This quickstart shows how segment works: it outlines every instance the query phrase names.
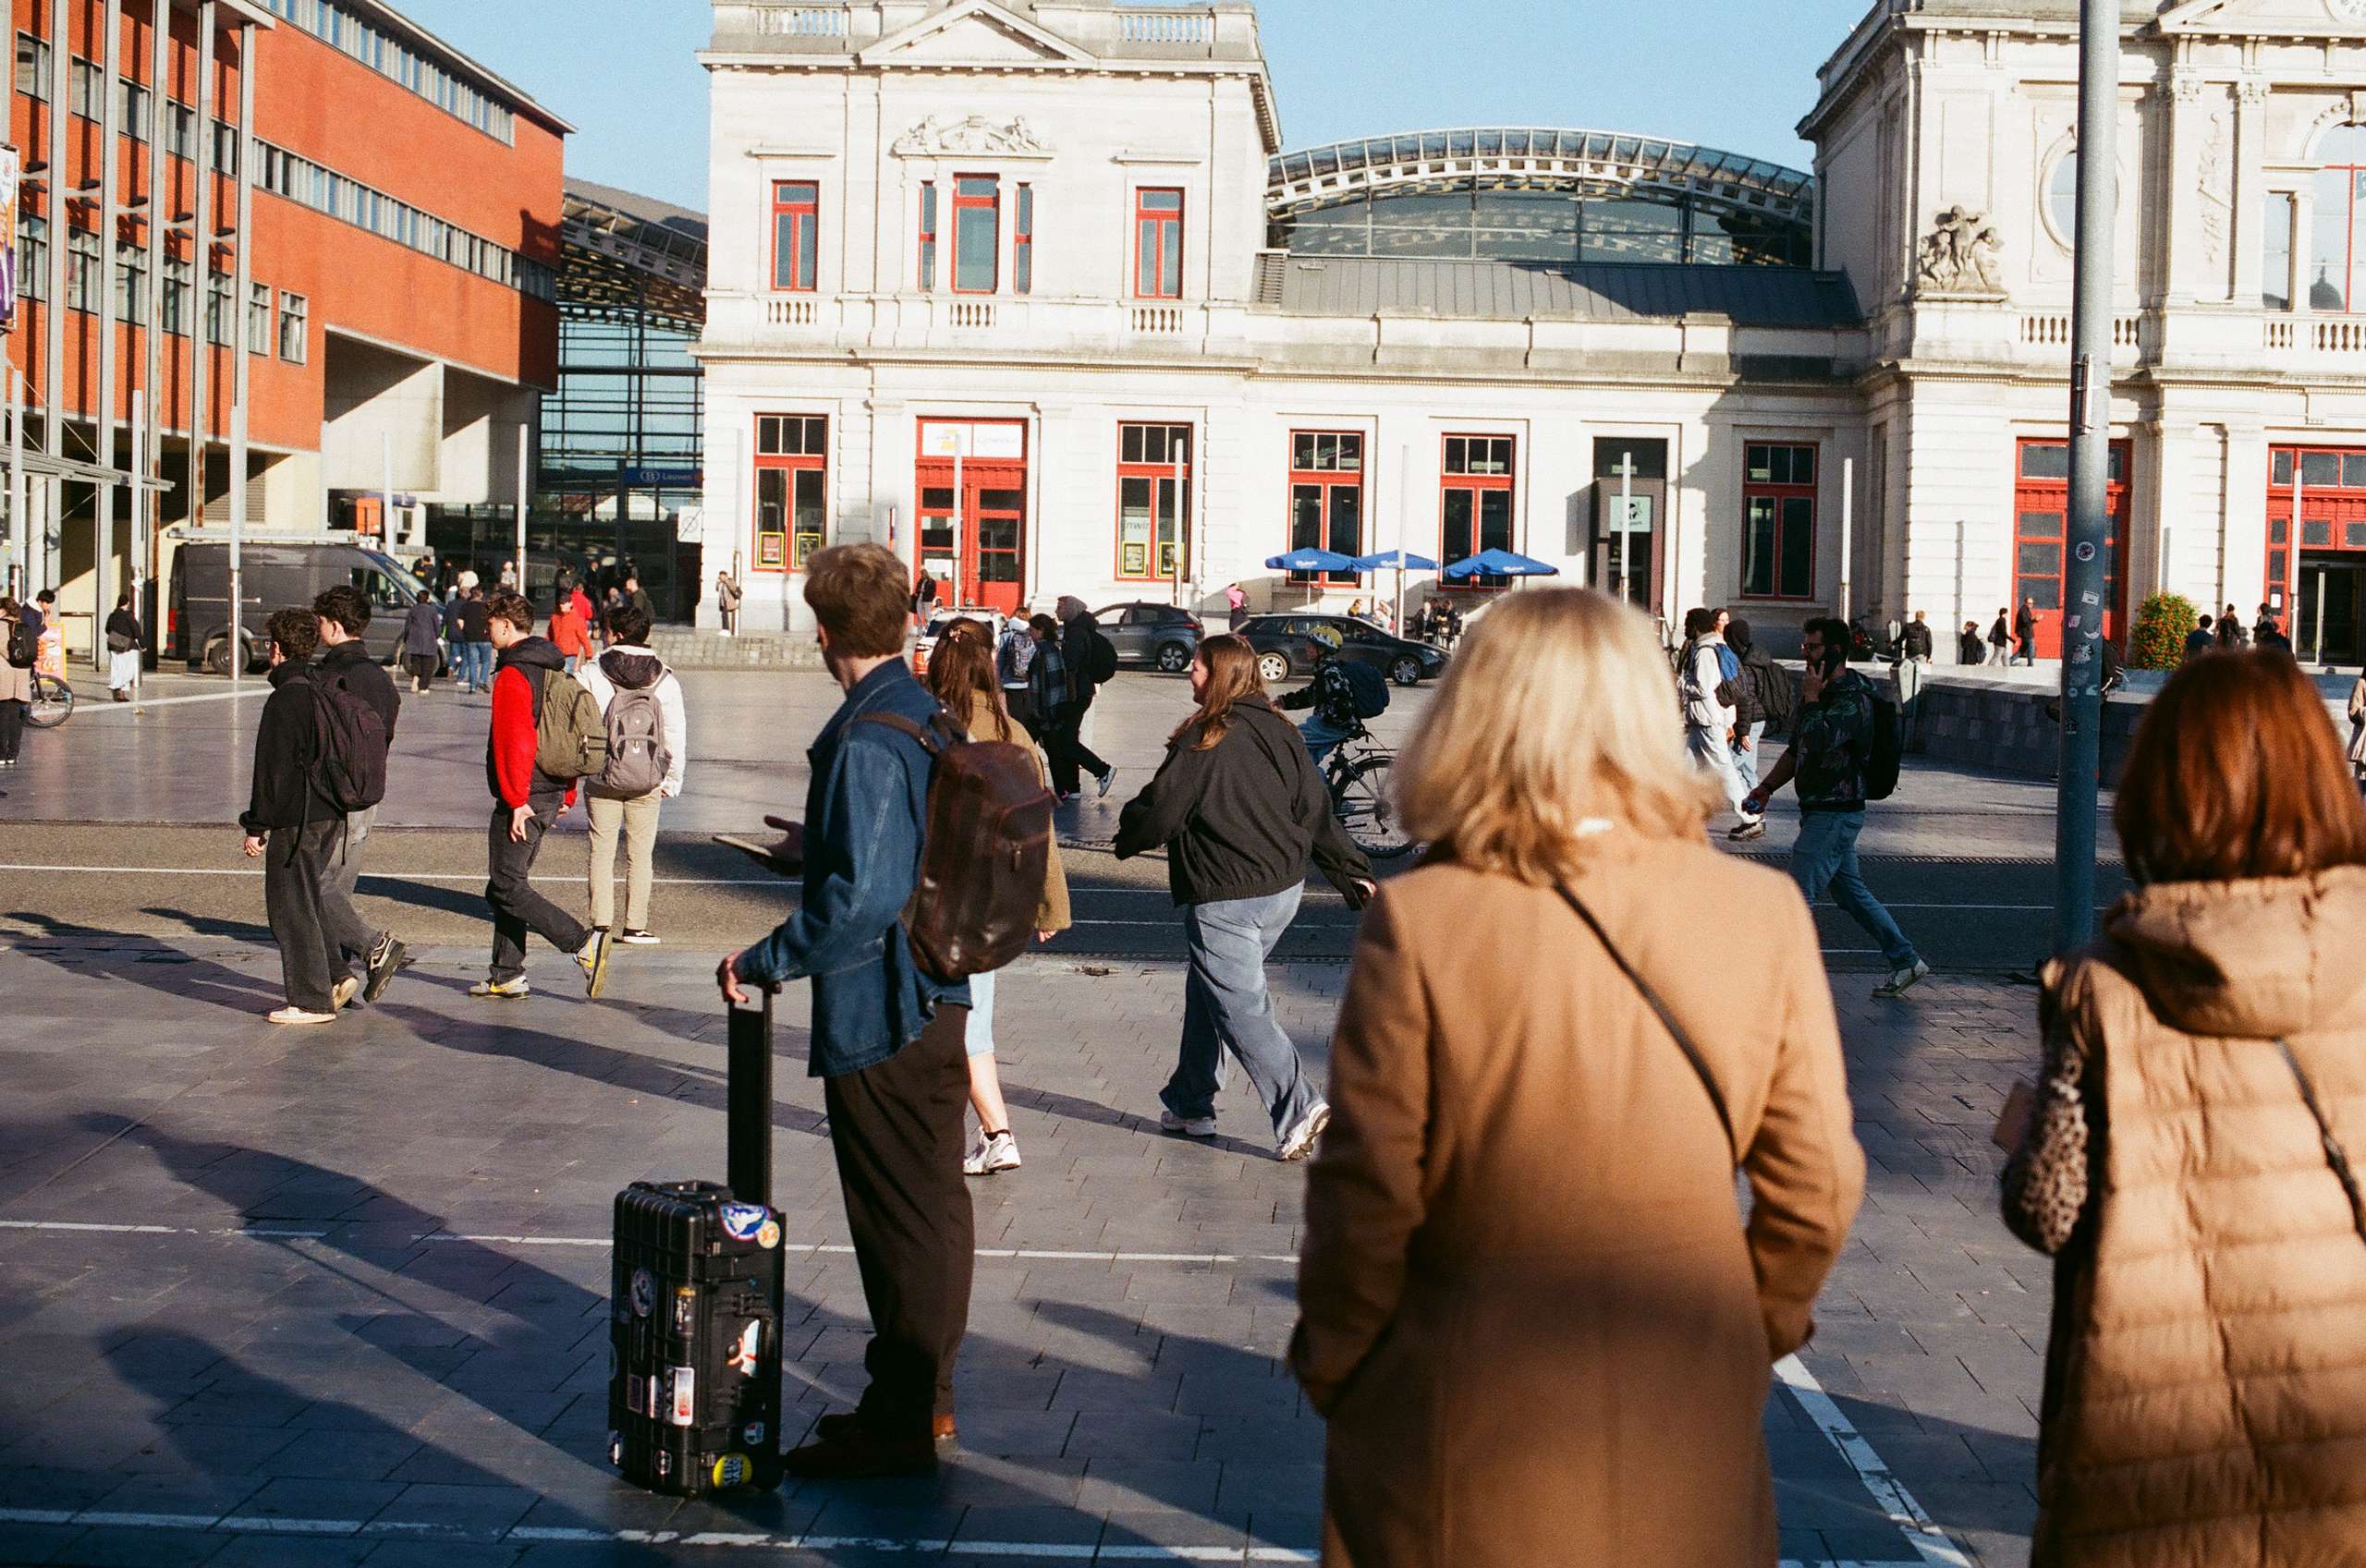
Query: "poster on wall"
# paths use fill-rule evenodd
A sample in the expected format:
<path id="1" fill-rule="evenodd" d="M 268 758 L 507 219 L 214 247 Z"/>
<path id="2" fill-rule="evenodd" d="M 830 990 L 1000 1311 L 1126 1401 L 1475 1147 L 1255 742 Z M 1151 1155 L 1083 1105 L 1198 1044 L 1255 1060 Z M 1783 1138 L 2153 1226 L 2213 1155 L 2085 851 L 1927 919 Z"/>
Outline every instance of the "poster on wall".
<path id="1" fill-rule="evenodd" d="M 16 329 L 18 291 L 16 232 L 21 168 L 20 152 L 12 145 L 0 145 L 0 332 L 12 332 Z"/>
<path id="2" fill-rule="evenodd" d="M 787 556 L 787 537 L 781 532 L 763 531 L 758 534 L 756 541 L 756 565 L 760 569 L 779 570 L 785 568 Z"/>

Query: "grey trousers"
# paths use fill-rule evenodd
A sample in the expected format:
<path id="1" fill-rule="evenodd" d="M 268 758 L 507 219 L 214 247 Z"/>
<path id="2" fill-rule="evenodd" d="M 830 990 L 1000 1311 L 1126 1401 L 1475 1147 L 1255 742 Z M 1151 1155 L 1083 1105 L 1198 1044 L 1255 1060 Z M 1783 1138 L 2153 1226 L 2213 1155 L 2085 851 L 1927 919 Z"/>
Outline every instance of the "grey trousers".
<path id="1" fill-rule="evenodd" d="M 1268 1111 L 1278 1141 L 1323 1100 L 1307 1074 L 1294 1044 L 1278 1024 L 1266 986 L 1263 964 L 1294 918 L 1305 891 L 1299 886 L 1266 897 L 1201 904 L 1185 906 L 1189 966 L 1178 1064 L 1160 1096 L 1166 1109 L 1180 1118 L 1213 1116 L 1215 1098 L 1227 1080 L 1226 1051 L 1238 1059 Z"/>
<path id="2" fill-rule="evenodd" d="M 377 807 L 348 815 L 341 855 L 333 846 L 323 875 L 323 909 L 330 933 L 348 960 L 339 972 L 360 973 L 365 966 L 368 954 L 382 935 L 360 919 L 351 902 L 357 889 L 365 845 L 372 826 Z"/>
<path id="3" fill-rule="evenodd" d="M 298 829 L 273 830 L 263 850 L 266 918 L 282 956 L 284 994 L 289 1004 L 318 1013 L 333 1012 L 332 987 L 343 972 L 333 920 L 325 906 L 330 901 L 328 869 L 341 827 L 341 819 L 332 816 Z"/>

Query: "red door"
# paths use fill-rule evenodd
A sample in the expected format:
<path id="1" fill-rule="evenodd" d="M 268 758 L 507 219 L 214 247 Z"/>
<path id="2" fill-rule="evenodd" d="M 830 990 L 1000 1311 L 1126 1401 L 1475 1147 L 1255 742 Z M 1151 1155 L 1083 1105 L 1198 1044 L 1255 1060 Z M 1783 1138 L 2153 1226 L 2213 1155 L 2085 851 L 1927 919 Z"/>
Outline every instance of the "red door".
<path id="1" fill-rule="evenodd" d="M 918 499 L 920 564 L 946 584 L 940 604 L 1015 613 L 1022 602 L 1027 471 L 1022 444 L 1023 425 L 924 420 L 914 490 Z"/>
<path id="2" fill-rule="evenodd" d="M 2014 582 L 2011 612 L 2016 616 L 2024 599 L 2032 602 L 2038 613 L 2037 657 L 2060 658 L 2065 614 L 2064 590 L 2068 509 L 2068 446 L 2061 441 L 2024 440 L 2018 444 L 2015 502 Z M 2104 577 L 2101 622 L 2102 636 L 2118 644 L 2127 619 L 2122 565 L 2128 544 L 2128 501 L 2126 476 L 2131 450 L 2128 442 L 2112 442 L 2106 497 L 2110 525 L 2104 560 Z M 1984 630 L 1992 619 L 1982 609 L 1978 616 Z"/>

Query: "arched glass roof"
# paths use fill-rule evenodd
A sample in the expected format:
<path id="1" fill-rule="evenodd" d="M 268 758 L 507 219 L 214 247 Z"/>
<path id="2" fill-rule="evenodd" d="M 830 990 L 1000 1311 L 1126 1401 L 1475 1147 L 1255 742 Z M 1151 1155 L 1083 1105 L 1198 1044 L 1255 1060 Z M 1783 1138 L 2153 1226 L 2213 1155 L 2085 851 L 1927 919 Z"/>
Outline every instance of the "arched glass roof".
<path id="1" fill-rule="evenodd" d="M 1498 260 L 1532 263 L 1624 262 L 1811 264 L 1813 181 L 1804 172 L 1690 144 L 1607 131 L 1476 128 L 1370 138 L 1281 155 L 1270 160 L 1267 198 L 1274 246 L 1299 254 Z"/>

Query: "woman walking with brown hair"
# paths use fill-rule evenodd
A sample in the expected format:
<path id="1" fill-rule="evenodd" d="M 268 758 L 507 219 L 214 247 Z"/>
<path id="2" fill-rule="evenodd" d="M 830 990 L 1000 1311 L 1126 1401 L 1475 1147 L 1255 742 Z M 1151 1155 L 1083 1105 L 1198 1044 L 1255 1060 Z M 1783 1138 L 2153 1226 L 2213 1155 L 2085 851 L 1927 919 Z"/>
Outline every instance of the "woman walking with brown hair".
<path id="1" fill-rule="evenodd" d="M 1588 590 L 1507 594 L 1470 634 L 1396 774 L 1406 824 L 1435 848 L 1421 869 L 1392 881 L 1365 916 L 1332 1050 L 1332 1129 L 1310 1175 L 1292 1367 L 1328 1425 L 1323 1562 L 1330 1568 L 1531 1568 L 1540 1564 L 1774 1565 L 1778 1531 L 1762 1423 L 1771 1366 L 1810 1338 L 1812 1307 L 1863 1190 L 1831 998 L 1808 907 L 1787 877 L 1722 856 L 1703 842 L 1715 786 L 1689 766 L 1670 718 L 1677 690 L 1650 620 Z M 1751 908 L 1752 941 L 1702 947 L 1701 910 Z M 1754 1195 L 1745 1225 L 1735 1197 L 1738 1167 Z"/>
<path id="2" fill-rule="evenodd" d="M 952 719 L 972 740 L 1018 745 L 1033 752 L 1032 741 L 1010 715 L 1004 702 L 986 626 L 964 617 L 948 625 L 933 653 L 925 684 Z M 1018 1168 L 1022 1161 L 999 1080 L 992 1029 L 997 973 L 990 972 L 970 978 L 972 1003 L 965 1030 L 971 1102 L 979 1120 L 979 1141 L 965 1159 L 965 1173 L 977 1177 Z M 1055 840 L 1051 846 L 1043 896 L 1036 920 L 1038 941 L 1046 942 L 1071 924 L 1069 893 Z M 1043 772 L 1040 756 L 1035 762 L 1040 778 Z"/>
<path id="3" fill-rule="evenodd" d="M 1280 1160 L 1310 1155 L 1331 1115 L 1329 1107 L 1274 1015 L 1265 984 L 1264 963 L 1299 912 L 1309 858 L 1356 905 L 1369 897 L 1373 886 L 1369 862 L 1348 838 L 1296 728 L 1269 703 L 1250 643 L 1226 633 L 1201 641 L 1189 672 L 1197 709 L 1170 736 L 1165 760 L 1150 784 L 1123 808 L 1116 848 L 1118 860 L 1165 846 L 1172 897 L 1184 909 L 1189 963 L 1178 1063 L 1162 1094 L 1162 1129 L 1202 1139 L 1216 1136 L 1215 1097 L 1224 1085 L 1226 1050 L 1240 1061 L 1269 1113 Z"/>
<path id="4" fill-rule="evenodd" d="M 2287 655 L 2228 651 L 2183 665 L 2150 706 L 2128 757 L 2114 812 L 2135 891 L 2112 909 L 2099 941 L 2046 966 L 2042 1008 L 2044 1062 L 2033 1121 L 2005 1173 L 2004 1216 L 2017 1235 L 2057 1260 L 2040 1438 L 2035 1565 L 2055 1568 L 2183 1562 L 2223 1568 L 2292 1568 L 2366 1560 L 2366 1208 L 2356 1180 L 2366 1161 L 2366 817 L 2322 698 Z"/>

